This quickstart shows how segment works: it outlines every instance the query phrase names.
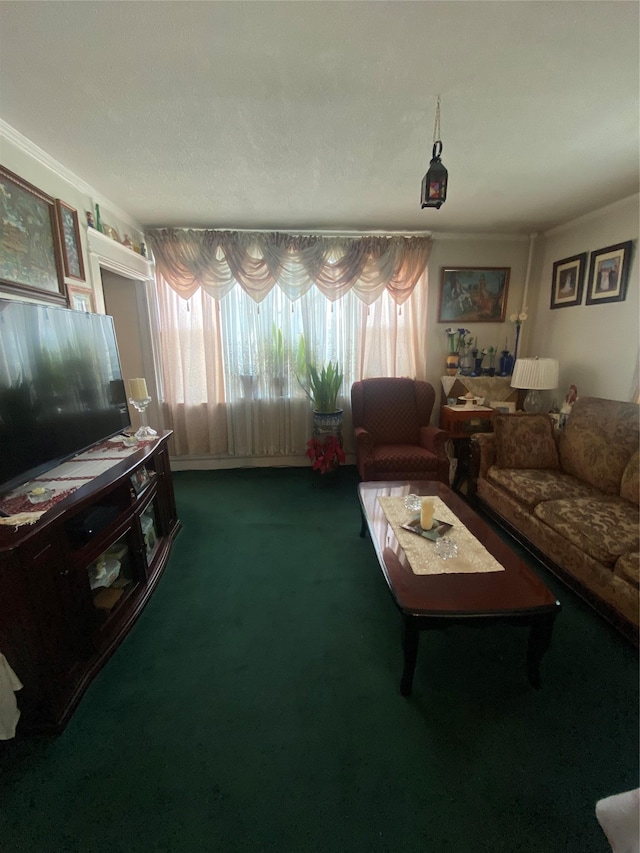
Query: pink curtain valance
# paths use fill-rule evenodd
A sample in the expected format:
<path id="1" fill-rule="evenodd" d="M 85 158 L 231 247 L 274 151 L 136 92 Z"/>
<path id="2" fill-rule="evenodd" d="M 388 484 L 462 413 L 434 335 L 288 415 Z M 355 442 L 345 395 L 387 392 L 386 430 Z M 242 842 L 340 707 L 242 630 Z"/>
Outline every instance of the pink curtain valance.
<path id="1" fill-rule="evenodd" d="M 159 229 L 146 232 L 146 238 L 153 253 L 158 271 L 176 293 L 188 300 L 200 287 L 215 299 L 221 299 L 238 283 L 255 302 L 261 302 L 276 284 L 293 302 L 314 285 L 331 301 L 337 300 L 352 288 L 363 303 L 372 304 L 386 289 L 398 305 L 407 300 L 427 266 L 432 242 L 430 237 L 369 236 L 353 238 L 295 235 L 273 232 L 262 233 L 179 229 Z"/>

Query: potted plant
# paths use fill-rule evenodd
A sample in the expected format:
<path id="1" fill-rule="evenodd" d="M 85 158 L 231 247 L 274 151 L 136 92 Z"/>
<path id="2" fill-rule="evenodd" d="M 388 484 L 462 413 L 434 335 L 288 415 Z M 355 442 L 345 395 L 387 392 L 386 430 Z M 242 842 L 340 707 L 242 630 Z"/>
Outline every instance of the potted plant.
<path id="1" fill-rule="evenodd" d="M 306 455 L 311 459 L 313 470 L 319 470 L 322 475 L 335 470 L 341 462 L 345 463 L 345 455 L 339 437 L 335 435 L 328 434 L 323 437 L 314 437 L 307 442 L 307 446 Z"/>
<path id="2" fill-rule="evenodd" d="M 305 341 L 302 335 L 299 342 L 296 363 L 296 374 L 299 382 L 313 406 L 313 437 L 307 444 L 307 454 L 313 461 L 313 468 L 323 473 L 335 469 L 344 459 L 342 448 L 342 432 L 343 410 L 337 406 L 337 400 L 344 376 L 337 362 L 330 361 L 320 368 L 314 363 L 307 359 Z"/>
<path id="3" fill-rule="evenodd" d="M 323 365 L 320 370 L 313 364 L 308 364 L 309 387 L 308 395 L 312 402 L 316 413 L 334 413 L 338 411 L 337 404 L 337 398 L 343 379 L 343 374 L 340 370 L 338 364 L 329 361 L 327 365 Z"/>

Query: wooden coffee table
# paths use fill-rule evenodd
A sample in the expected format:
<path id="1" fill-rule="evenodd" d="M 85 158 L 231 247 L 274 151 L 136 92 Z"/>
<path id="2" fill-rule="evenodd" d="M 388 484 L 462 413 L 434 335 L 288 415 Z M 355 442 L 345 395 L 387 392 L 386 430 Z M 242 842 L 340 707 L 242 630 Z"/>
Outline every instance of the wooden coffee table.
<path id="1" fill-rule="evenodd" d="M 482 519 L 448 487 L 438 482 L 364 482 L 359 485 L 359 495 L 363 517 L 369 531 L 379 563 L 393 598 L 402 615 L 404 664 L 400 685 L 402 696 L 411 694 L 420 631 L 463 624 L 476 626 L 497 623 L 502 623 L 528 626 L 527 671 L 529 682 L 536 688 L 541 687 L 540 663 L 550 643 L 555 618 L 561 609 L 560 603 L 542 581 Z M 462 574 L 415 574 L 377 498 L 384 495 L 405 496 L 411 493 L 439 497 L 494 558 L 504 567 L 505 571 Z"/>

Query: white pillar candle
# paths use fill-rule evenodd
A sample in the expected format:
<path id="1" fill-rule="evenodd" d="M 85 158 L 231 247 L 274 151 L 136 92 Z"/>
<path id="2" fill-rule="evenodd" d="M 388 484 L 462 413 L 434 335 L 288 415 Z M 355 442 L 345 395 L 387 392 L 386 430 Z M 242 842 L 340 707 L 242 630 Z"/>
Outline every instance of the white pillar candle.
<path id="1" fill-rule="evenodd" d="M 129 381 L 130 397 L 135 400 L 143 400 L 148 398 L 149 396 L 147 389 L 146 380 L 143 378 L 134 378 Z"/>
<path id="2" fill-rule="evenodd" d="M 420 525 L 423 530 L 430 530 L 433 523 L 433 517 L 434 507 L 433 500 L 423 498 L 421 504 L 421 508 Z"/>

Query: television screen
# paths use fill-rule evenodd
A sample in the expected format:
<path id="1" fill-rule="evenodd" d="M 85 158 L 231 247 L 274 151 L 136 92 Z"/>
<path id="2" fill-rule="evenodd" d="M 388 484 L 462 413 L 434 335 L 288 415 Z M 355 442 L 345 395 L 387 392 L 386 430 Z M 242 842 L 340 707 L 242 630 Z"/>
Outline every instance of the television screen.
<path id="1" fill-rule="evenodd" d="M 0 495 L 5 493 L 101 440 L 112 436 L 131 426 L 113 322 L 110 316 L 81 312 L 39 304 L 0 299 Z"/>

